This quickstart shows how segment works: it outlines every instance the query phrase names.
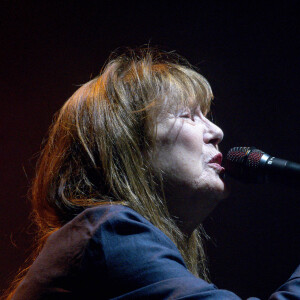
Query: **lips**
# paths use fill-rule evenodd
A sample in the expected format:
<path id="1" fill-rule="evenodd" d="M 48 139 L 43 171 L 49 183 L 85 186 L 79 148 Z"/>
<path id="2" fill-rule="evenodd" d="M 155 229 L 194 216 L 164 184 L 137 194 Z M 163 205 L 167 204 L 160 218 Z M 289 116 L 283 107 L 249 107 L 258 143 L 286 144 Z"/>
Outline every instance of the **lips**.
<path id="1" fill-rule="evenodd" d="M 225 168 L 221 166 L 222 161 L 222 157 L 223 157 L 221 153 L 219 153 L 216 155 L 208 162 L 210 166 L 214 168 L 217 172 L 219 174 L 223 174 L 225 172 Z"/>
<path id="2" fill-rule="evenodd" d="M 221 153 L 219 153 L 213 157 L 209 162 L 210 163 L 215 163 L 221 165 L 222 161 L 222 157 L 223 157 Z"/>

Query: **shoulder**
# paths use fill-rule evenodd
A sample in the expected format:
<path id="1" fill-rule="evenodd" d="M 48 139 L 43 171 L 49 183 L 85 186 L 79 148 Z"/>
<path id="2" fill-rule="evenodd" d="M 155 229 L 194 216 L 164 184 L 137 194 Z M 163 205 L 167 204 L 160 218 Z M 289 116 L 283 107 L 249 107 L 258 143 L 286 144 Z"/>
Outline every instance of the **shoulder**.
<path id="1" fill-rule="evenodd" d="M 159 282 L 169 282 L 170 278 L 186 277 L 192 277 L 191 273 L 187 270 L 184 262 L 175 244 L 160 230 L 142 216 L 133 210 L 127 207 L 119 205 L 111 205 L 92 208 L 84 211 L 78 218 L 87 220 L 91 227 L 92 233 L 90 238 L 86 246 L 80 268 L 80 274 L 84 277 L 89 277 L 89 282 L 95 278 L 101 278 L 102 282 L 106 282 L 118 288 L 115 290 L 109 290 L 109 298 L 128 293 L 141 289 L 146 286 L 150 286 L 155 285 Z M 93 289 L 89 283 L 90 289 Z"/>
<path id="2" fill-rule="evenodd" d="M 19 299 L 39 299 L 51 295 L 55 297 L 68 294 L 72 296 L 76 295 L 85 298 L 89 295 L 97 295 L 100 289 L 103 297 L 125 299 L 153 297 L 160 299 L 172 298 L 172 299 L 194 295 L 196 299 L 201 299 L 201 295 L 206 295 L 214 296 L 209 299 L 237 299 L 228 297 L 228 292 L 217 291 L 214 286 L 194 276 L 188 271 L 178 250 L 173 242 L 161 231 L 139 214 L 130 208 L 119 205 L 106 205 L 87 209 L 80 214 L 56 232 L 50 236 L 44 248 L 28 273 L 18 290 Z"/>
<path id="3" fill-rule="evenodd" d="M 120 206 L 104 206 L 87 210 L 80 216 L 89 220 L 94 229 L 93 234 L 86 248 L 82 262 L 80 275 L 89 281 L 84 285 L 89 287 L 90 293 L 96 293 L 97 282 L 92 281 L 96 278 L 106 285 L 114 286 L 116 289 L 103 289 L 108 298 L 129 299 L 138 298 L 175 299 L 182 297 L 186 299 L 227 299 L 239 299 L 228 291 L 217 290 L 215 286 L 197 278 L 189 272 L 177 247 L 166 235 L 138 213 L 128 207 Z"/>
<path id="4" fill-rule="evenodd" d="M 56 257 L 69 257 L 68 261 L 80 268 L 88 268 L 92 269 L 97 268 L 97 272 L 100 271 L 109 270 L 116 274 L 124 273 L 126 267 L 131 269 L 143 265 L 147 261 L 148 265 L 158 261 L 160 257 L 166 262 L 166 257 L 171 259 L 185 269 L 187 269 L 178 249 L 172 241 L 165 234 L 137 212 L 130 208 L 122 205 L 104 205 L 86 209 L 72 220 L 50 236 L 42 252 L 51 254 L 55 254 Z M 99 270 L 99 263 L 102 265 Z"/>
<path id="5" fill-rule="evenodd" d="M 70 242 L 75 242 L 88 243 L 90 239 L 104 238 L 110 236 L 110 240 L 114 236 L 127 237 L 132 236 L 147 237 L 152 239 L 156 239 L 161 242 L 167 243 L 171 247 L 175 247 L 174 243 L 165 234 L 137 212 L 130 208 L 122 205 L 102 205 L 86 209 L 65 225 L 49 237 L 47 243 L 52 243 L 58 240 L 66 239 Z M 109 240 L 104 241 L 109 243 Z"/>
<path id="6" fill-rule="evenodd" d="M 153 227 L 153 225 L 142 216 L 132 209 L 126 206 L 122 205 L 110 205 L 104 205 L 96 206 L 92 208 L 85 209 L 85 210 L 70 222 L 75 222 L 79 221 L 79 222 L 83 219 L 89 222 L 93 226 L 98 226 L 107 222 L 130 221 L 134 221 L 151 224 Z"/>
<path id="7" fill-rule="evenodd" d="M 72 221 L 73 223 L 84 224 L 84 227 L 89 228 L 89 240 L 86 247 L 87 252 L 96 247 L 98 248 L 97 255 L 103 254 L 106 258 L 106 264 L 119 264 L 121 258 L 126 258 L 126 262 L 134 258 L 138 254 L 143 254 L 143 256 L 158 250 L 167 249 L 174 252 L 180 261 L 180 264 L 185 265 L 176 246 L 165 234 L 137 212 L 130 208 L 122 205 L 106 205 L 87 209 Z M 146 253 L 142 251 L 147 250 Z"/>
<path id="8" fill-rule="evenodd" d="M 140 234 L 150 234 L 154 236 L 160 240 L 162 239 L 166 242 L 174 245 L 173 243 L 165 234 L 137 212 L 130 208 L 122 205 L 105 205 L 87 209 L 79 215 L 72 221 L 75 223 L 82 223 L 84 219 L 85 225 L 90 227 L 90 231 L 92 236 L 101 234 L 105 232 L 111 235 L 117 235 L 126 236 Z"/>
<path id="9" fill-rule="evenodd" d="M 70 237 L 70 233 L 78 238 L 81 238 L 87 242 L 89 239 L 97 237 L 103 233 L 113 235 L 120 235 L 125 236 L 144 233 L 151 233 L 160 238 L 173 245 L 173 243 L 165 234 L 137 212 L 130 208 L 122 205 L 102 205 L 86 209 L 72 220 L 66 224 L 56 232 L 49 237 L 48 242 L 52 242 L 52 240 L 62 239 L 66 236 Z"/>

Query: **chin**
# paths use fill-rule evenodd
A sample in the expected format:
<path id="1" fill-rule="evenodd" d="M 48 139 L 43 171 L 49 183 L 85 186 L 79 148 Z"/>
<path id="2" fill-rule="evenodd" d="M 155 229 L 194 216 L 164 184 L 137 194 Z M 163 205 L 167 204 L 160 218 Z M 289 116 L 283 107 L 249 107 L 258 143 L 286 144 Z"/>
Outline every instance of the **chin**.
<path id="1" fill-rule="evenodd" d="M 208 195 L 207 196 L 212 199 L 219 201 L 225 199 L 229 196 L 231 190 L 230 186 L 226 181 L 225 183 L 224 179 L 218 176 L 218 177 L 211 180 L 209 186 L 207 190 Z"/>
<path id="2" fill-rule="evenodd" d="M 218 186 L 217 191 L 219 196 L 219 200 L 221 200 L 226 199 L 229 195 L 231 191 L 231 188 L 228 182 L 226 182 L 222 177 L 221 179 L 220 177 Z"/>

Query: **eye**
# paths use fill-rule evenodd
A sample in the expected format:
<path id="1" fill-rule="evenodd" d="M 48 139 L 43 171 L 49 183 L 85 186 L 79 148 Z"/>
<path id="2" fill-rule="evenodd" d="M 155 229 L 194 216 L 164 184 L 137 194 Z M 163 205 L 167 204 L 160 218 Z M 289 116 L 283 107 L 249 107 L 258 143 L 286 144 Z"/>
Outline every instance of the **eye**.
<path id="1" fill-rule="evenodd" d="M 193 116 L 191 112 L 184 112 L 180 114 L 180 118 L 184 118 L 193 120 Z"/>

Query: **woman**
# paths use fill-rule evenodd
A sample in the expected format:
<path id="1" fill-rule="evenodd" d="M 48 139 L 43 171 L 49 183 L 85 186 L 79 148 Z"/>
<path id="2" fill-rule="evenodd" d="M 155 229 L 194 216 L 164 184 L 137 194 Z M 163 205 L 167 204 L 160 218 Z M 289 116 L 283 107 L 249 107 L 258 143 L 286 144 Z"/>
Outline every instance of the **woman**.
<path id="1" fill-rule="evenodd" d="M 209 282 L 200 233 L 200 223 L 229 192 L 222 178 L 224 170 L 221 166 L 222 156 L 217 147 L 223 137 L 221 129 L 207 119 L 213 92 L 205 78 L 192 69 L 189 64 L 176 56 L 147 49 L 146 50 L 130 51 L 111 60 L 98 77 L 83 85 L 62 107 L 50 131 L 48 140 L 39 159 L 36 176 L 32 186 L 32 203 L 39 232 L 38 256 L 25 275 L 16 281 L 16 289 L 8 296 L 13 299 L 76 299 L 105 298 L 128 299 L 139 298 L 166 299 L 239 299 L 232 292 L 218 289 Z M 294 289 L 299 282 L 293 278 L 283 289 Z"/>

